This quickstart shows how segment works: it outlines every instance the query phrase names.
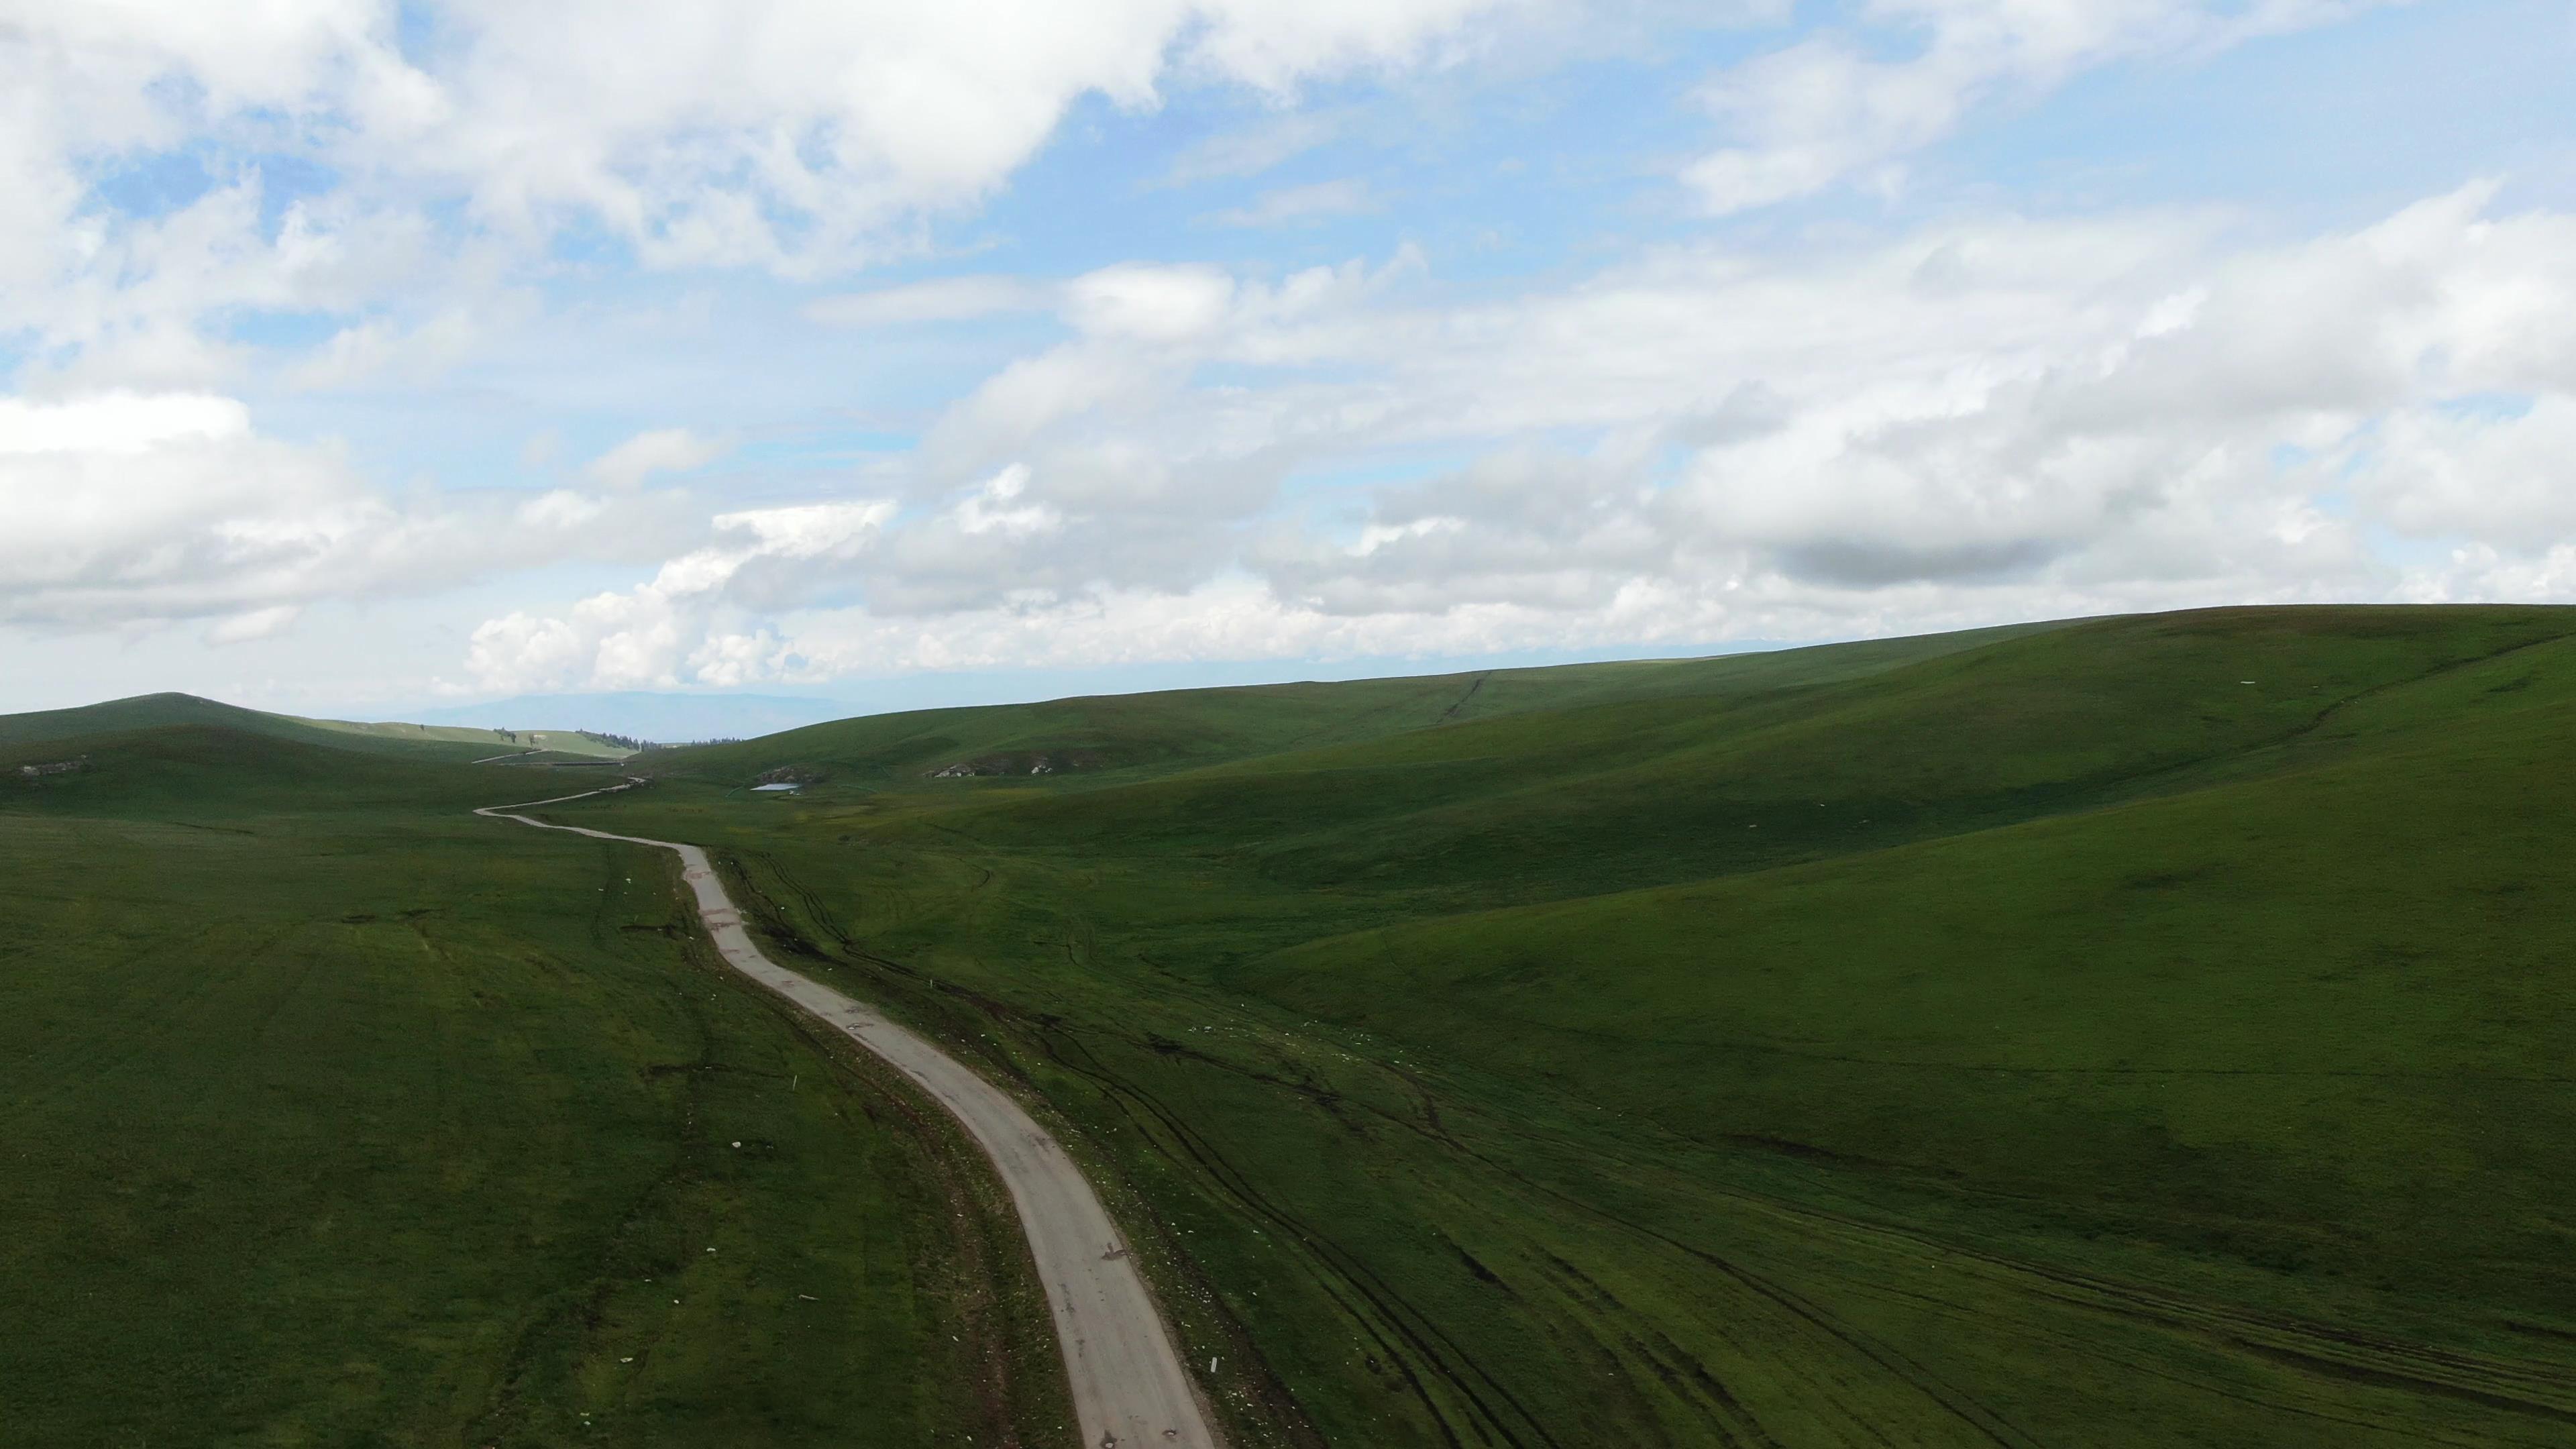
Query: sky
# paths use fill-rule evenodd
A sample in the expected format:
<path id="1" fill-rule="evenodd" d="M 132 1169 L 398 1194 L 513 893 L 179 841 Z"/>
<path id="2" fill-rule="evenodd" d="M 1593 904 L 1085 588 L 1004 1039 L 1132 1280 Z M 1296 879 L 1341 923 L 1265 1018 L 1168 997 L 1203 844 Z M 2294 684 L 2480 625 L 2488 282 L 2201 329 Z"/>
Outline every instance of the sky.
<path id="1" fill-rule="evenodd" d="M 175 689 L 302 713 L 389 716 L 517 696 L 670 691 L 912 704 L 1734 648 L 2215 603 L 2576 600 L 2576 3 L 2563 0 L 751 0 L 400 0 L 0 0 L 0 711 Z"/>

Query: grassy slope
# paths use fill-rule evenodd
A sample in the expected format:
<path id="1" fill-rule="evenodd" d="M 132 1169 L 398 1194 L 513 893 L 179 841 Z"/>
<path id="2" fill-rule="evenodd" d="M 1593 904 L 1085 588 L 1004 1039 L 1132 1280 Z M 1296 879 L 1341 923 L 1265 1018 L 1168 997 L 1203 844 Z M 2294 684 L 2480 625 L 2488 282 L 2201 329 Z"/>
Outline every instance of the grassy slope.
<path id="1" fill-rule="evenodd" d="M 0 1419 L 9 1443 L 831 1444 L 1051 1438 L 1066 1415 L 1042 1307 L 1005 1201 L 945 1120 L 714 970 L 659 854 L 541 835 L 465 814 L 542 782 L 196 724 L 0 744 L 1 767 L 78 750 L 94 768 L 29 784 L 0 767 L 0 853 L 11 907 L 0 915 L 0 1094 L 12 1107 L 0 1196 Z"/>
<path id="2" fill-rule="evenodd" d="M 296 722 L 336 734 L 386 741 L 464 744 L 475 746 L 481 759 L 500 751 L 525 750 L 577 759 L 619 760 L 635 753 L 625 747 L 577 730 L 500 730 L 464 726 L 426 725 L 397 722 L 357 722 L 290 717 Z"/>
<path id="3" fill-rule="evenodd" d="M 1954 648 L 1602 669 L 1585 675 L 1222 692 L 853 723 L 664 760 L 671 784 L 595 812 L 724 848 L 780 945 L 1026 1084 L 1118 1182 L 1144 1248 L 1249 1442 L 1425 1443 L 2555 1444 L 2576 1433 L 2576 1324 L 2565 922 L 2576 895 L 2563 855 L 2571 617 L 2546 610 L 2314 610 L 2103 621 Z M 1088 780 L 929 782 L 918 774 L 961 750 L 1098 750 Z M 755 768 L 824 764 L 834 779 L 794 804 L 725 796 Z"/>
<path id="4" fill-rule="evenodd" d="M 2575 923 L 2576 855 L 2546 848 L 2576 810 L 2576 782 L 2562 768 L 2576 647 L 2559 645 L 2474 670 L 2453 687 L 2486 688 L 2531 671 L 2552 685 L 2477 723 L 2396 730 L 2369 753 L 2253 781 L 1758 875 L 1436 920 L 1312 942 L 1250 965 L 1232 981 L 1300 1009 L 1512 1073 L 1547 1073 L 1590 1100 L 1693 1137 L 1781 1141 L 2060 1206 L 2085 1226 L 2576 1320 L 2576 1219 L 2558 1195 L 2576 1178 Z M 2457 1213 L 2483 1196 L 2518 1212 Z"/>
<path id="5" fill-rule="evenodd" d="M 76 740 L 91 736 L 186 725 L 202 726 L 345 750 L 389 754 L 416 760 L 470 761 L 542 745 L 548 754 L 577 759 L 620 759 L 630 751 L 575 731 L 500 731 L 459 727 L 321 720 L 271 714 L 179 693 L 163 693 L 68 709 L 0 716 L 0 746 Z"/>
<path id="6" fill-rule="evenodd" d="M 902 712 L 827 723 L 747 741 L 658 753 L 653 761 L 663 774 L 739 781 L 778 767 L 808 770 L 849 788 L 909 787 L 943 766 L 988 758 L 1015 762 L 1023 775 L 1036 752 L 1088 755 L 1082 767 L 1052 783 L 1091 787 L 1227 761 L 1394 736 L 1430 726 L 1609 701 L 1722 697 L 1861 675 L 2054 626 L 2042 625 L 1709 659 L 1621 662 L 1453 675 L 1084 697 L 1023 705 Z"/>

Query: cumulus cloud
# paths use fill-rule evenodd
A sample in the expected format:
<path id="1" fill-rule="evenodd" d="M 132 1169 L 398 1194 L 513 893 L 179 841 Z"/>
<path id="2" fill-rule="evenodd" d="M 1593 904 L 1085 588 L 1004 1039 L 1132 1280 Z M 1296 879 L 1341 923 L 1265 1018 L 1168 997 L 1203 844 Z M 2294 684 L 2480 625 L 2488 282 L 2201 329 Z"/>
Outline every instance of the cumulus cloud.
<path id="1" fill-rule="evenodd" d="M 2043 94 L 2083 71 L 2124 60 L 2207 54 L 2255 38 L 2330 23 L 2392 0 L 2092 0 L 1869 0 L 1850 29 L 1817 35 L 1722 71 L 1704 89 L 1702 101 L 1736 142 L 1692 161 L 1683 175 L 1712 212 L 1736 212 L 1799 197 L 1894 164 L 1955 132 L 1968 114 L 1982 107 Z"/>
<path id="2" fill-rule="evenodd" d="M 1228 274 L 1214 266 L 1125 264 L 1100 270 L 1075 280 L 1067 289 L 1064 318 L 1082 333 L 1159 343 L 1180 342 L 1204 333 L 1224 318 L 1236 284 Z"/>
<path id="3" fill-rule="evenodd" d="M 341 329 L 307 357 L 286 370 L 288 385 L 309 390 L 343 389 L 383 383 L 415 384 L 440 378 L 465 359 L 495 322 L 532 309 L 505 301 L 471 308 L 455 305 L 411 324 L 386 316 L 374 316 Z"/>
<path id="4" fill-rule="evenodd" d="M 1767 243 L 1736 225 L 1564 255 L 1530 281 L 1408 249 L 1334 265 L 1057 251 L 984 262 L 996 270 L 816 296 L 794 287 L 876 261 L 1015 244 L 932 235 L 988 198 L 1087 105 L 1141 112 L 1210 86 L 1264 111 L 1251 128 L 1155 157 L 1140 187 L 1252 176 L 1313 147 L 1366 136 L 1391 102 L 1355 83 L 1486 60 L 1501 35 L 1570 34 L 1599 11 L 1576 0 L 1102 0 L 851 7 L 801 0 L 737 5 L 279 0 L 237 14 L 126 0 L 8 10 L 0 39 L 0 328 L 19 364 L 0 402 L 0 624 L 62 630 L 188 619 L 187 640 L 246 647 L 310 625 L 316 606 L 582 560 L 617 560 L 642 582 L 568 601 L 475 606 L 474 676 L 493 687 L 748 682 L 897 667 L 1565 647 L 1790 635 L 2243 598 L 2561 596 L 2576 587 L 2563 461 L 2576 435 L 2576 219 L 2504 210 L 2484 183 L 2302 242 L 2213 212 L 1963 213 Z M 2358 12 L 2366 0 L 1869 0 L 1711 78 L 1701 97 L 1722 131 L 1685 180 L 1719 214 L 1876 181 L 1966 126 L 2108 65 L 2178 62 Z M 698 422 L 635 434 L 545 488 L 441 489 L 434 475 L 507 454 L 490 437 L 581 435 L 606 396 Z M 1350 180 L 1270 188 L 1204 220 L 1263 228 L 1405 204 L 1402 192 Z M 763 331 L 753 349 L 591 367 L 634 342 L 740 341 L 707 318 L 893 330 L 1018 314 L 1035 326 L 884 337 Z M 692 502 L 666 487 L 757 427 L 762 438 L 827 438 L 787 467 L 770 448 L 715 487 L 757 487 L 761 508 Z M 448 452 L 331 394 L 422 387 L 485 434 Z M 764 366 L 805 368 L 793 406 L 676 392 L 704 377 L 760 392 Z M 577 312 L 495 366 L 503 329 L 571 296 Z M 767 271 L 634 279 L 630 266 Z M 1790 7 L 1754 0 L 1724 14 L 1792 19 Z M 362 420 L 345 448 L 311 423 Z"/>
<path id="5" fill-rule="evenodd" d="M 216 617 L 210 639 L 234 643 L 281 629 L 310 600 L 427 591 L 532 562 L 586 556 L 624 557 L 661 546 L 669 536 L 658 508 L 642 503 L 624 529 L 590 529 L 602 509 L 571 494 L 516 507 L 506 496 L 426 493 L 395 499 L 375 488 L 334 445 L 298 445 L 260 434 L 237 399 L 204 394 L 116 392 L 48 400 L 0 396 L 0 619 L 3 624 L 90 628 Z"/>
<path id="6" fill-rule="evenodd" d="M 984 198 L 1046 142 L 1075 100 L 1094 93 L 1129 109 L 1155 106 L 1174 77 L 1286 95 L 1313 79 L 1441 61 L 1493 16 L 1542 8 L 1529 0 L 1401 0 L 1286 6 L 1227 0 L 980 0 L 962 4 L 852 7 L 827 0 L 754 0 L 717 10 L 680 0 L 581 0 L 538 7 L 460 0 L 421 12 L 430 42 L 407 50 L 392 6 L 371 0 L 286 0 L 244 11 L 134 0 L 123 4 L 20 7 L 0 40 L 1 93 L 20 97 L 21 125 L 1 128 L 0 166 L 28 205 L 0 235 L 0 261 L 40 271 L 78 205 L 82 161 L 173 146 L 191 130 L 267 128 L 270 141 L 305 140 L 331 164 L 404 180 L 417 194 L 460 200 L 493 227 L 539 234 L 575 218 L 623 236 L 652 262 L 750 264 L 806 273 L 904 245 L 907 219 Z"/>
<path id="7" fill-rule="evenodd" d="M 593 460 L 584 471 L 593 482 L 612 489 L 634 490 L 658 474 L 693 471 L 721 457 L 729 450 L 726 444 L 700 436 L 684 428 L 649 430 L 632 436 Z"/>
<path id="8" fill-rule="evenodd" d="M 125 455 L 145 453 L 173 444 L 210 442 L 245 437 L 250 431 L 249 412 L 237 399 L 199 394 L 138 395 L 127 390 L 46 403 L 15 397 L 0 398 L 0 455 Z"/>
<path id="9" fill-rule="evenodd" d="M 1146 648 L 1211 659 L 1340 652 L 1457 652 L 1790 634 L 2196 603 L 2558 590 L 2576 514 L 2563 463 L 2576 439 L 2576 361 L 2565 319 L 2576 290 L 2576 219 L 2556 212 L 2495 213 L 2493 188 L 2476 185 L 2306 243 L 2241 247 L 2209 216 L 2157 212 L 2090 222 L 1993 219 L 1769 259 L 1714 246 L 1676 248 L 1535 298 L 1425 306 L 1402 286 L 1415 264 L 1333 267 L 1267 282 L 1192 268 L 1114 268 L 1067 289 L 1075 338 L 1007 365 L 933 429 L 916 464 L 949 479 L 944 503 L 884 522 L 831 601 L 810 590 L 664 647 L 673 669 L 711 648 L 732 679 L 970 663 L 1116 662 Z M 1420 448 L 1470 451 L 1474 461 L 1347 494 L 1341 511 L 1279 511 L 1286 480 Z M 2440 569 L 2390 562 L 2373 543 L 2390 532 L 2452 548 Z"/>
<path id="10" fill-rule="evenodd" d="M 485 621 L 472 635 L 466 663 L 478 685 L 498 693 L 573 687 L 668 687 L 687 679 L 720 686 L 782 676 L 797 667 L 790 651 L 726 626 L 750 609 L 779 610 L 829 592 L 836 576 L 870 548 L 896 508 L 886 500 L 832 502 L 718 514 L 711 522 L 717 541 L 664 563 L 651 580 L 631 590 L 605 592 L 580 600 L 560 617 L 517 612 Z"/>
<path id="11" fill-rule="evenodd" d="M 547 261 L 558 237 L 608 243 L 649 268 L 750 267 L 801 280 L 924 251 L 930 225 L 972 211 L 1038 153 L 1086 96 L 1135 112 L 1159 107 L 1173 87 L 1219 87 L 1285 101 L 1309 83 L 1444 64 L 1492 28 L 1558 9 L 1558 0 L 1410 0 L 1286 8 L 1212 0 L 1003 0 L 852 7 L 827 0 L 759 0 L 715 10 L 683 0 L 586 0 L 536 7 L 467 0 L 399 7 L 382 0 L 292 0 L 219 10 L 165 0 L 13 5 L 0 29 L 0 336 L 24 347 L 22 378 L 56 389 L 239 390 L 261 359 L 227 333 L 262 313 L 332 318 L 338 330 L 285 370 L 288 385 L 320 391 L 441 379 L 527 306 L 508 278 Z M 814 315 L 869 327 L 1048 302 L 935 282 L 916 293 L 818 301 Z"/>
<path id="12" fill-rule="evenodd" d="M 1062 526 L 1062 515 L 1044 503 L 1020 502 L 1031 474 L 1025 465 L 1014 464 L 997 474 L 959 504 L 953 515 L 961 531 L 970 534 L 998 532 L 1014 536 L 1052 531 Z"/>

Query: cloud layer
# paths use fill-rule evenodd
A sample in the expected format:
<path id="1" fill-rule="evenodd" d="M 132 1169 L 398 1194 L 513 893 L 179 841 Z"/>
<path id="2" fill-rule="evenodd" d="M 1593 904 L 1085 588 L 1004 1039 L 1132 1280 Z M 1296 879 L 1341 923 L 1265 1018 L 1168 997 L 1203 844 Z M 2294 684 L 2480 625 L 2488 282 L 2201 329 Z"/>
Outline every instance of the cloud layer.
<path id="1" fill-rule="evenodd" d="M 2278 210 L 2243 201 L 2111 202 L 2048 108 L 2106 78 L 2258 58 L 2293 69 L 2322 32 L 2429 14 L 2390 0 L 1874 0 L 1821 13 L 1764 0 L 1701 8 L 1628 0 L 1078 0 L 915 4 L 282 0 L 247 8 L 0 1 L 0 661 L 76 639 L 182 637 L 285 672 L 331 610 L 401 609 L 418 657 L 365 660 L 370 676 L 488 692 L 805 683 L 897 670 L 1490 653 L 1826 636 L 2233 600 L 2576 598 L 2576 191 L 2525 190 L 2473 151 L 2430 183 Z M 2520 153 L 2576 176 L 2576 113 Z M 2021 127 L 2027 151 L 1987 176 L 1957 158 Z"/>
<path id="2" fill-rule="evenodd" d="M 1981 618 L 2248 599 L 2471 597 L 2525 578 L 2576 522 L 2564 471 L 2576 393 L 2576 217 L 2494 213 L 2483 184 L 2305 244 L 2231 249 L 2208 217 L 2155 213 L 2099 223 L 1948 223 L 1880 244 L 1769 262 L 1717 248 L 1677 250 L 1505 306 L 1425 307 L 1407 301 L 1415 261 L 1318 269 L 1265 285 L 1201 267 L 1110 269 L 1062 289 L 1069 339 L 1006 365 L 934 424 L 916 461 L 932 502 L 894 515 L 852 566 L 766 592 L 768 674 L 751 675 L 735 640 L 724 678 L 809 678 L 852 669 L 1127 661 L 1141 648 L 1206 658 L 1348 652 L 1458 652 L 1846 631 L 1898 618 Z M 1355 495 L 1335 512 L 1279 515 L 1294 478 L 1378 451 L 1474 449 L 1473 462 Z M 714 636 L 673 638 L 655 678 L 680 679 Z M 2372 545 L 2383 534 L 2423 543 L 2445 557 L 2402 567 Z M 569 660 L 552 685 L 588 678 Z"/>

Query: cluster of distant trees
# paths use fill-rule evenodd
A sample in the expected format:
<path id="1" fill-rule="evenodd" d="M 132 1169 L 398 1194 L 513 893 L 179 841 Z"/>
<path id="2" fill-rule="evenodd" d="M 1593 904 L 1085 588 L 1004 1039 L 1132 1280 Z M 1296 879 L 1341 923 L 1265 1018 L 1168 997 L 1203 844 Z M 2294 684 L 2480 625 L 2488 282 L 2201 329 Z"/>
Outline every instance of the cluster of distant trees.
<path id="1" fill-rule="evenodd" d="M 634 751 L 640 751 L 654 747 L 653 742 L 611 733 L 584 729 L 581 733 L 593 739 L 612 744 Z"/>

